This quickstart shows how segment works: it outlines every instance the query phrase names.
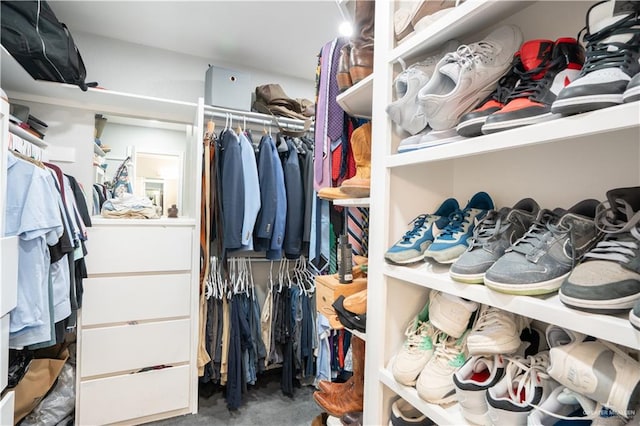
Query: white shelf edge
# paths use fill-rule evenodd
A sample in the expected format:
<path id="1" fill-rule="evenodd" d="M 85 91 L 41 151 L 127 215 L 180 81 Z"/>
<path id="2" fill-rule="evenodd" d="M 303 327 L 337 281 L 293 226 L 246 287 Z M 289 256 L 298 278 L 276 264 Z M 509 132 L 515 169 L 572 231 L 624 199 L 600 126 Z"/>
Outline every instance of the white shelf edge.
<path id="1" fill-rule="evenodd" d="M 32 144 L 44 149 L 48 148 L 48 144 L 41 139 L 33 135 L 27 131 L 21 128 L 17 125 L 13 123 L 9 122 L 9 131 L 14 135 Z"/>
<path id="2" fill-rule="evenodd" d="M 345 330 L 349 331 L 351 334 L 357 337 L 366 342 L 366 333 L 363 333 L 356 330 L 345 327 Z"/>
<path id="3" fill-rule="evenodd" d="M 473 138 L 468 138 L 450 143 L 403 153 L 390 155 L 386 160 L 386 166 L 390 168 L 452 159 L 510 149 L 565 140 L 570 140 L 601 133 L 617 131 L 639 126 L 640 122 L 640 101 L 629 103 L 576 115 L 564 117 L 554 120 Z"/>
<path id="4" fill-rule="evenodd" d="M 373 73 L 365 78 L 342 93 L 341 93 L 336 96 L 336 100 L 340 107 L 351 116 L 360 118 L 371 119 L 372 115 L 373 83 L 374 75 Z"/>
<path id="5" fill-rule="evenodd" d="M 489 20 L 493 21 L 496 16 L 500 16 L 522 10 L 534 2 L 467 0 L 451 10 L 432 23 L 422 31 L 413 34 L 388 53 L 387 62 L 392 63 L 401 58 L 410 58 L 436 50 L 445 42 L 453 38 L 464 36 L 478 32 L 490 25 L 482 25 Z"/>
<path id="6" fill-rule="evenodd" d="M 410 267 L 385 264 L 382 271 L 386 276 L 427 288 L 438 290 L 483 304 L 488 304 L 518 314 L 547 323 L 555 324 L 561 327 L 573 330 L 634 349 L 640 348 L 640 332 L 635 330 L 628 321 L 627 314 L 611 315 L 595 314 L 571 309 L 562 304 L 557 293 L 545 297 L 521 296 L 499 293 L 483 285 L 465 284 L 453 281 L 449 276 L 449 267 L 428 261 L 422 264 Z"/>
<path id="7" fill-rule="evenodd" d="M 419 397 L 415 388 L 402 385 L 396 382 L 391 372 L 382 367 L 379 372 L 381 382 L 399 396 L 408 402 L 414 407 L 437 424 L 442 425 L 464 425 L 468 424 L 463 417 L 457 403 L 452 404 L 446 408 L 435 404 L 428 403 Z"/>
<path id="8" fill-rule="evenodd" d="M 194 218 L 185 217 L 171 218 L 163 217 L 155 219 L 134 219 L 112 218 L 107 218 L 100 216 L 95 216 L 95 215 L 91 217 L 92 226 L 153 226 L 195 226 L 196 222 Z"/>
<path id="9" fill-rule="evenodd" d="M 370 198 L 369 197 L 365 198 L 359 198 L 343 199 L 339 199 L 333 200 L 333 204 L 337 206 L 352 207 L 364 207 L 368 208 L 370 205 Z"/>

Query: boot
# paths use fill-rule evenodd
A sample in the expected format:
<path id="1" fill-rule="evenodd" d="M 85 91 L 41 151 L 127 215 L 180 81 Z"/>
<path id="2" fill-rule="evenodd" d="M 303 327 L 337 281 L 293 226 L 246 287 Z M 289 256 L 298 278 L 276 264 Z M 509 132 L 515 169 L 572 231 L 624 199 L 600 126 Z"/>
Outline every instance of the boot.
<path id="1" fill-rule="evenodd" d="M 332 393 L 318 392 L 314 392 L 314 399 L 318 405 L 331 415 L 339 418 L 347 413 L 363 411 L 364 381 L 364 365 L 365 345 L 364 341 L 354 336 L 351 341 L 352 345 L 353 373 L 353 385 L 343 392 Z"/>
<path id="2" fill-rule="evenodd" d="M 355 10 L 354 35 L 351 39 L 350 66 L 349 70 L 352 82 L 354 85 L 369 75 L 373 72 L 374 32 L 375 1 L 371 0 L 356 0 L 355 5 Z"/>
<path id="3" fill-rule="evenodd" d="M 362 198 L 369 197 L 370 193 L 371 157 L 371 123 L 368 122 L 353 131 L 351 138 L 351 147 L 353 151 L 354 158 L 356 165 L 356 174 L 351 178 L 344 181 L 340 187 L 341 191 L 349 196 L 356 198 Z"/>
<path id="4" fill-rule="evenodd" d="M 349 388 L 353 386 L 353 377 L 351 377 L 342 383 L 336 383 L 328 381 L 322 380 L 318 382 L 318 387 L 321 392 L 329 394 L 336 393 L 341 393 L 346 392 Z"/>
<path id="5" fill-rule="evenodd" d="M 339 91 L 341 93 L 348 89 L 353 85 L 352 80 L 350 74 L 350 58 L 351 46 L 349 42 L 341 48 L 336 79 Z"/>

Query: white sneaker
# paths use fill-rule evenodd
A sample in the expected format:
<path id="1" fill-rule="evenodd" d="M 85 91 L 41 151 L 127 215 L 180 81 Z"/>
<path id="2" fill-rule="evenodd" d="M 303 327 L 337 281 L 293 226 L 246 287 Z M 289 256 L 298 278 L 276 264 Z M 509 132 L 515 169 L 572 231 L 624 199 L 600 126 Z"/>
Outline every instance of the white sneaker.
<path id="1" fill-rule="evenodd" d="M 416 383 L 416 389 L 420 398 L 428 402 L 436 404 L 448 404 L 456 401 L 456 393 L 453 381 L 453 373 L 463 365 L 467 358 L 466 345 L 466 340 L 467 332 L 458 338 L 443 333 L 436 335 L 435 352 L 420 374 Z"/>
<path id="2" fill-rule="evenodd" d="M 389 426 L 430 426 L 435 424 L 422 413 L 405 400 L 400 398 L 393 402 L 391 408 L 391 412 Z"/>
<path id="3" fill-rule="evenodd" d="M 416 135 L 422 131 L 427 127 L 427 122 L 423 119 L 415 119 L 418 106 L 417 92 L 428 82 L 432 75 L 439 60 L 448 52 L 455 51 L 459 44 L 457 40 L 450 40 L 444 44 L 439 52 L 425 59 L 410 66 L 399 74 L 394 81 L 395 100 L 387 106 L 386 111 L 392 121 L 398 125 L 398 126 L 412 135 Z"/>
<path id="4" fill-rule="evenodd" d="M 513 58 L 523 41 L 523 35 L 518 27 L 510 25 L 500 27 L 492 32 L 482 41 L 468 45 L 460 45 L 456 52 L 447 54 L 438 63 L 431 79 L 418 93 L 418 100 L 422 106 L 422 110 L 431 128 L 435 130 L 443 130 L 453 128 L 457 125 L 460 117 L 475 107 L 479 102 L 487 97 L 495 88 L 499 79 L 510 69 Z"/>
<path id="5" fill-rule="evenodd" d="M 394 359 L 391 370 L 394 377 L 397 382 L 403 385 L 410 386 L 414 386 L 420 373 L 428 361 L 432 356 L 434 351 L 433 344 L 433 339 L 436 332 L 434 328 L 429 322 L 429 304 L 427 303 L 423 309 L 411 322 L 408 326 L 405 332 L 406 338 L 405 342 L 401 350 Z"/>
<path id="6" fill-rule="evenodd" d="M 471 315 L 478 309 L 478 303 L 466 300 L 459 297 L 438 291 L 432 291 L 430 295 L 429 310 L 429 318 L 431 323 L 434 327 L 455 338 L 461 337 L 467 329 Z"/>
<path id="7" fill-rule="evenodd" d="M 554 324 L 550 324 L 545 330 L 546 338 L 549 348 L 565 345 L 577 342 L 582 342 L 586 337 L 584 334 L 571 330 L 563 328 Z"/>
<path id="8" fill-rule="evenodd" d="M 579 341 L 560 346 L 552 347 L 550 351 L 551 366 L 547 372 L 557 381 L 575 391 L 602 404 L 617 413 L 626 417 L 633 410 L 640 399 L 640 363 L 612 343 L 597 341 Z"/>
<path id="9" fill-rule="evenodd" d="M 496 425 L 526 425 L 528 415 L 533 411 L 533 405 L 541 406 L 552 392 L 559 384 L 549 377 L 546 371 L 549 365 L 549 353 L 545 351 L 526 358 L 518 356 L 507 358 L 508 362 L 503 379 L 487 391 L 487 398 L 488 412 L 491 424 Z"/>
<path id="10" fill-rule="evenodd" d="M 407 152 L 440 145 L 466 139 L 459 135 L 455 129 L 450 129 L 439 131 L 431 130 L 428 126 L 425 131 L 416 135 L 411 136 L 402 140 L 397 149 L 397 153 Z"/>
<path id="11" fill-rule="evenodd" d="M 517 351 L 521 345 L 520 335 L 523 329 L 529 326 L 530 319 L 487 305 L 482 305 L 474 326 L 468 337 L 467 344 L 470 355 L 493 354 L 511 354 Z"/>
<path id="12" fill-rule="evenodd" d="M 506 364 L 505 358 L 500 355 L 490 355 L 488 356 L 471 356 L 453 375 L 453 380 L 457 398 L 463 417 L 472 423 L 479 425 L 485 425 L 488 421 L 488 410 L 486 400 L 486 391 L 490 388 L 498 383 L 504 375 Z"/>

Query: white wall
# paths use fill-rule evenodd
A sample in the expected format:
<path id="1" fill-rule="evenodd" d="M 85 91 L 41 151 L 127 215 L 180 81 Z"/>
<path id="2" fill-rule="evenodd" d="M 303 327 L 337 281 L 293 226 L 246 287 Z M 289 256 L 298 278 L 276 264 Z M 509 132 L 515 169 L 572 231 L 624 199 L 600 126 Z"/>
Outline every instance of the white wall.
<path id="1" fill-rule="evenodd" d="M 101 86 L 111 90 L 196 103 L 198 97 L 204 97 L 204 81 L 206 70 L 210 65 L 250 72 L 253 87 L 270 83 L 279 83 L 289 97 L 315 99 L 315 70 L 310 70 L 308 80 L 264 72 L 259 69 L 260 63 L 253 69 L 243 68 L 230 63 L 212 62 L 206 58 L 197 57 L 120 41 L 80 32 L 72 34 L 80 51 L 87 70 L 87 81 L 97 81 Z"/>

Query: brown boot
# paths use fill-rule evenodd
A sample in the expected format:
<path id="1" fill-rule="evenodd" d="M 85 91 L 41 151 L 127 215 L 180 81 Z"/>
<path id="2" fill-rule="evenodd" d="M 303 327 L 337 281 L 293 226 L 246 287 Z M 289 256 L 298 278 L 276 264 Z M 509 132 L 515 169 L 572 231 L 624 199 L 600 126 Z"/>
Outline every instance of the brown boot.
<path id="1" fill-rule="evenodd" d="M 320 391 L 328 394 L 339 392 L 345 392 L 349 387 L 353 386 L 353 377 L 351 377 L 342 383 L 336 383 L 328 381 L 322 380 L 318 382 L 318 387 Z"/>
<path id="2" fill-rule="evenodd" d="M 352 80 L 350 74 L 350 57 L 351 47 L 350 43 L 346 43 L 341 49 L 336 77 L 338 88 L 341 93 L 348 89 L 353 85 Z"/>
<path id="3" fill-rule="evenodd" d="M 352 82 L 354 85 L 369 75 L 373 72 L 374 32 L 375 1 L 371 0 L 356 0 L 355 4 L 354 35 L 351 39 L 350 66 L 349 70 Z"/>
<path id="4" fill-rule="evenodd" d="M 354 336 L 351 341 L 352 343 L 353 377 L 353 385 L 344 392 L 333 393 L 315 392 L 313 396 L 317 404 L 331 415 L 339 418 L 349 412 L 354 412 L 363 411 L 364 381 L 364 357 L 365 345 L 364 341 Z"/>
<path id="5" fill-rule="evenodd" d="M 356 166 L 356 174 L 351 178 L 344 181 L 340 187 L 341 191 L 349 196 L 356 198 L 362 198 L 369 197 L 370 193 L 371 159 L 371 123 L 369 122 L 354 130 L 351 137 L 351 146 L 353 153 Z"/>

